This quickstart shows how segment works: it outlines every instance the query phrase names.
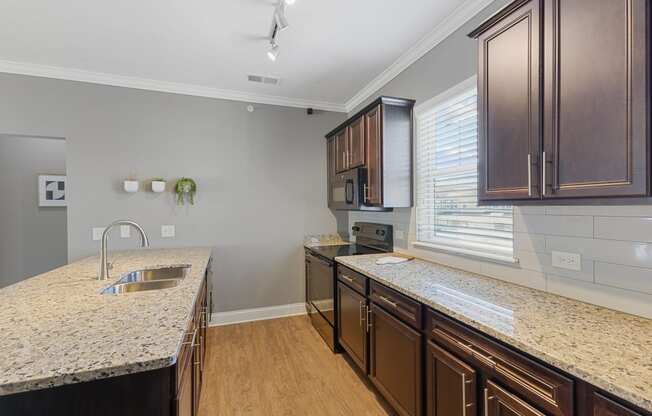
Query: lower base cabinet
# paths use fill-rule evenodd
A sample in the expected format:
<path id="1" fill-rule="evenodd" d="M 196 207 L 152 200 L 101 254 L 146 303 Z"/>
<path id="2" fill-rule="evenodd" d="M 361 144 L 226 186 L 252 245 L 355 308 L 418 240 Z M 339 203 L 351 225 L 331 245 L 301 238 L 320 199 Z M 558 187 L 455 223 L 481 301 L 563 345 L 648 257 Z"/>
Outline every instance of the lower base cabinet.
<path id="1" fill-rule="evenodd" d="M 509 392 L 490 381 L 485 384 L 484 395 L 485 416 L 546 416 L 545 414 L 537 410 L 515 395 Z"/>
<path id="2" fill-rule="evenodd" d="M 366 298 L 344 284 L 339 282 L 337 286 L 337 299 L 339 307 L 337 331 L 339 344 L 349 355 L 352 360 L 366 374 L 368 361 L 367 356 L 368 355 L 367 340 Z"/>
<path id="3" fill-rule="evenodd" d="M 477 375 L 476 370 L 432 342 L 428 340 L 426 361 L 427 411 L 427 416 L 466 416 L 477 415 L 479 407 L 477 401 Z"/>
<path id="4" fill-rule="evenodd" d="M 374 303 L 372 303 L 370 318 L 370 364 L 369 375 L 370 379 L 387 400 L 401 416 L 422 416 L 422 386 L 421 382 L 422 366 L 422 335 L 386 312 Z"/>

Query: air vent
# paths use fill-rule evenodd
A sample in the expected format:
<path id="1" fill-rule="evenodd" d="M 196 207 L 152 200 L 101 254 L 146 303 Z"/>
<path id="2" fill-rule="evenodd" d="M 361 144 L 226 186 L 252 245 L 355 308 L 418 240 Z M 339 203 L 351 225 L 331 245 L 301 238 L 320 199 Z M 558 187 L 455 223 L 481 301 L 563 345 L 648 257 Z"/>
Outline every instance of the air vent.
<path id="1" fill-rule="evenodd" d="M 252 82 L 265 84 L 270 85 L 278 85 L 280 82 L 280 78 L 266 76 L 254 75 L 248 75 L 248 81 Z"/>

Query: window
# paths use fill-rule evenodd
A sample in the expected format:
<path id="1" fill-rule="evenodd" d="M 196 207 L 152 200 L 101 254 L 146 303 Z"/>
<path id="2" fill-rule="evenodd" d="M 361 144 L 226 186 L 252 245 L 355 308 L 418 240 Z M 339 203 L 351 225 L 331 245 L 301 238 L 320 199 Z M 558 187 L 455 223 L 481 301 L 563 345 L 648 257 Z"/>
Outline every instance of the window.
<path id="1" fill-rule="evenodd" d="M 417 241 L 413 244 L 462 254 L 480 256 L 497 260 L 513 262 L 513 212 L 511 206 L 477 206 L 478 171 L 478 133 L 477 92 L 474 78 L 465 82 L 418 108 L 416 112 L 417 127 L 416 170 L 417 179 L 416 214 L 416 227 Z"/>

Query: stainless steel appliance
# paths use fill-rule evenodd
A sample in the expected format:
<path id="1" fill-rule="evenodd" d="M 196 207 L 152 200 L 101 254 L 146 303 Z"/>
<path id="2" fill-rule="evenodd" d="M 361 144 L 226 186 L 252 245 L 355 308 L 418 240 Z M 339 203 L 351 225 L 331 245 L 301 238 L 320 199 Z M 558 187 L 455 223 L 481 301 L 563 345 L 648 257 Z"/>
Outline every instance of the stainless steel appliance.
<path id="1" fill-rule="evenodd" d="M 338 351 L 336 336 L 336 310 L 337 306 L 335 294 L 336 288 L 336 257 L 389 252 L 393 251 L 393 229 L 392 225 L 358 222 L 352 227 L 353 234 L 356 238 L 356 243 L 341 245 L 333 245 L 305 248 L 306 296 L 306 309 L 315 328 L 333 351 Z"/>
<path id="2" fill-rule="evenodd" d="M 354 210 L 377 211 L 391 211 L 391 208 L 387 208 L 368 206 L 364 205 L 364 194 L 367 183 L 367 168 L 356 168 L 335 175 L 331 181 L 331 199 L 329 202 L 329 208 L 337 210 Z"/>

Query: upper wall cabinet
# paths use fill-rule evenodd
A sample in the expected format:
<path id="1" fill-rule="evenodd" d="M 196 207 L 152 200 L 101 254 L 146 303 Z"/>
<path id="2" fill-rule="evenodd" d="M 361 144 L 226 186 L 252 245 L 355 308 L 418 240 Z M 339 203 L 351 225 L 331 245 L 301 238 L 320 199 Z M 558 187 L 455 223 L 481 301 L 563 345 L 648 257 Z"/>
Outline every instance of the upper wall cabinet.
<path id="1" fill-rule="evenodd" d="M 480 118 L 479 151 L 479 199 L 486 202 L 501 201 L 548 200 L 591 197 L 649 197 L 648 72 L 648 6 L 645 0 L 517 0 L 503 9 L 469 35 L 479 40 L 479 66 L 478 89 Z"/>
<path id="2" fill-rule="evenodd" d="M 345 210 L 378 210 L 412 206 L 412 180 L 413 100 L 387 97 L 380 97 L 325 136 L 335 157 L 329 157 L 329 208 Z"/>

